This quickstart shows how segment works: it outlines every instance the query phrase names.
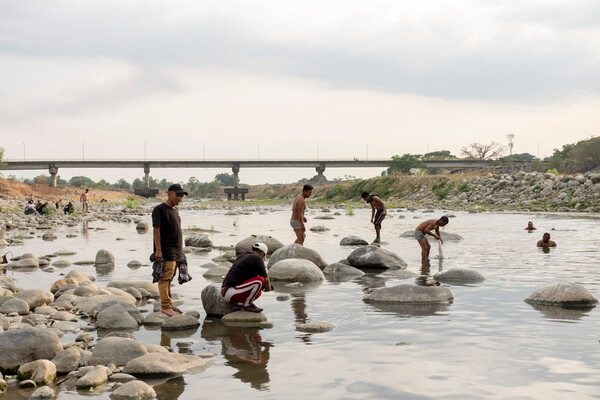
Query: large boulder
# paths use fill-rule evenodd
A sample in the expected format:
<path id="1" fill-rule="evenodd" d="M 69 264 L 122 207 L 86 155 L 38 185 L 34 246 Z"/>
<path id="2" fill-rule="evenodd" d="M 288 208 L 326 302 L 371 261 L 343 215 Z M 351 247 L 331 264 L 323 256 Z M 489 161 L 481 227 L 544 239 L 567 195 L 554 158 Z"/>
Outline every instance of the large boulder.
<path id="1" fill-rule="evenodd" d="M 369 294 L 363 299 L 365 302 L 384 303 L 407 304 L 405 303 L 416 304 L 447 303 L 452 302 L 453 296 L 451 292 L 448 288 L 440 286 L 420 286 L 409 284 L 402 284 L 392 287 L 379 289 Z"/>
<path id="2" fill-rule="evenodd" d="M 204 248 L 213 247 L 213 244 L 206 234 L 201 233 L 197 233 L 197 234 L 192 235 L 185 238 L 185 246 L 197 247 Z"/>
<path id="3" fill-rule="evenodd" d="M 116 303 L 118 304 L 113 304 L 99 311 L 96 317 L 96 326 L 102 330 L 130 330 L 137 329 L 139 325 L 138 320 L 143 318 L 137 309 L 135 309 L 136 315 L 139 319 L 134 318 L 123 305 Z"/>
<path id="4" fill-rule="evenodd" d="M 199 369 L 207 366 L 209 362 L 206 360 L 197 356 L 174 353 L 157 352 L 148 354 L 130 360 L 126 365 L 122 372 L 136 376 L 142 376 L 183 374 L 191 370 Z"/>
<path id="5" fill-rule="evenodd" d="M 279 261 L 271 266 L 269 273 L 270 280 L 275 281 L 298 282 L 312 282 L 324 280 L 325 278 L 320 268 L 311 261 L 304 259 L 297 259 L 291 258 Z"/>
<path id="6" fill-rule="evenodd" d="M 87 388 L 99 386 L 107 382 L 108 378 L 108 369 L 104 366 L 98 365 L 96 366 L 87 368 L 85 373 L 82 377 L 77 380 L 76 385 L 77 388 Z"/>
<path id="7" fill-rule="evenodd" d="M 302 259 L 310 261 L 316 265 L 321 269 L 325 268 L 328 265 L 323 259 L 316 251 L 294 243 L 289 245 L 284 246 L 274 252 L 270 258 L 268 264 L 269 269 L 278 262 L 282 260 L 289 259 Z"/>
<path id="8" fill-rule="evenodd" d="M 474 270 L 463 268 L 456 268 L 454 269 L 450 269 L 446 271 L 442 271 L 438 272 L 433 276 L 434 280 L 441 282 L 464 284 L 481 282 L 485 280 L 484 276 L 478 272 Z"/>
<path id="9" fill-rule="evenodd" d="M 342 239 L 339 244 L 342 246 L 364 246 L 369 244 L 367 241 L 357 236 L 347 236 Z"/>
<path id="10" fill-rule="evenodd" d="M 144 355 L 148 353 L 146 349 L 142 343 L 135 339 L 120 337 L 108 336 L 98 341 L 92 352 L 91 365 L 107 365 L 111 363 L 120 366 L 127 364 L 130 360 Z"/>
<path id="11" fill-rule="evenodd" d="M 95 260 L 95 264 L 98 265 L 114 265 L 115 261 L 114 255 L 109 251 L 105 249 L 100 249 L 96 254 Z"/>
<path id="12" fill-rule="evenodd" d="M 214 285 L 208 285 L 202 290 L 201 295 L 201 299 L 203 307 L 208 316 L 220 317 L 229 313 L 233 311 L 232 305 L 223 298 L 221 294 L 221 290 L 220 286 Z"/>
<path id="13" fill-rule="evenodd" d="M 269 257 L 277 250 L 285 246 L 277 239 L 267 235 L 252 235 L 244 239 L 239 242 L 235 245 L 235 251 L 237 256 L 245 252 L 251 251 L 254 244 L 259 242 L 263 243 L 267 245 Z"/>
<path id="14" fill-rule="evenodd" d="M 54 381 L 57 372 L 55 364 L 50 361 L 43 359 L 41 359 L 21 365 L 18 370 L 18 374 L 20 379 L 30 379 L 34 381 L 37 385 L 46 385 Z"/>
<path id="15" fill-rule="evenodd" d="M 549 282 L 537 289 L 528 297 L 524 301 L 530 304 L 565 307 L 588 307 L 598 304 L 598 301 L 581 285 L 565 281 L 557 281 L 553 282 Z"/>
<path id="16" fill-rule="evenodd" d="M 135 381 L 128 382 L 117 388 L 114 392 L 110 394 L 110 398 L 114 400 L 147 400 L 154 399 L 157 395 L 153 388 L 144 382 L 139 380 L 133 380 Z"/>
<path id="17" fill-rule="evenodd" d="M 33 309 L 37 307 L 52 303 L 54 300 L 54 295 L 50 292 L 40 289 L 26 289 L 19 292 L 15 293 L 14 297 L 24 300 L 28 304 L 30 309 Z"/>
<path id="18" fill-rule="evenodd" d="M 16 298 L 11 298 L 11 299 L 4 301 L 0 307 L 0 314 L 9 314 L 15 312 L 21 315 L 25 315 L 29 313 L 30 309 L 29 305 L 24 300 Z"/>
<path id="19" fill-rule="evenodd" d="M 56 372 L 59 374 L 66 374 L 77 369 L 81 358 L 81 351 L 76 347 L 69 347 L 54 357 L 51 361 L 56 367 Z"/>
<path id="20" fill-rule="evenodd" d="M 37 328 L 26 326 L 21 327 L 3 332 L 0 332 L 0 372 L 7 373 L 15 373 L 21 365 L 40 359 L 50 360 L 64 350 L 58 337 L 52 330 L 44 328 Z"/>
<path id="21" fill-rule="evenodd" d="M 373 245 L 369 245 L 355 249 L 347 258 L 351 266 L 358 268 L 372 269 L 406 269 L 407 263 L 402 258 L 389 251 Z"/>

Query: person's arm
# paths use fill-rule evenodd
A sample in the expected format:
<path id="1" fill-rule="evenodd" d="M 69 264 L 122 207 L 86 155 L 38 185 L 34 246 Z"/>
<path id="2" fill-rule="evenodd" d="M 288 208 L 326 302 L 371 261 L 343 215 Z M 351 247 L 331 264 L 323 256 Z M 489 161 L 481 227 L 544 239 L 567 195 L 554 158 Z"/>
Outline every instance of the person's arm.
<path id="1" fill-rule="evenodd" d="M 268 276 L 265 280 L 265 292 L 273 291 L 272 290 L 272 289 L 269 277 Z"/>
<path id="2" fill-rule="evenodd" d="M 160 262 L 162 259 L 161 234 L 160 236 L 160 226 L 156 225 L 155 224 L 153 231 L 153 236 L 155 248 L 156 248 L 155 253 L 155 257 L 156 261 Z"/>
<path id="3" fill-rule="evenodd" d="M 373 202 L 371 202 L 372 212 L 372 214 L 370 222 L 372 223 L 374 222 L 375 208 L 373 204 Z"/>
<path id="4" fill-rule="evenodd" d="M 439 231 L 439 225 L 436 224 L 435 229 L 436 235 L 437 233 L 437 238 L 435 238 L 439 240 L 442 245 L 443 243 L 443 238 L 442 240 L 441 235 Z"/>

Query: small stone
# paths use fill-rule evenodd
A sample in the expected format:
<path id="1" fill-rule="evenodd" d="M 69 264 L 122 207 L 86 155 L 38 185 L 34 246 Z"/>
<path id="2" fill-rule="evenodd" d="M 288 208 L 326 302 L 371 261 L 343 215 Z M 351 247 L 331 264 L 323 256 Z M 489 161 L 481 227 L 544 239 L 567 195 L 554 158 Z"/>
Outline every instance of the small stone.
<path id="1" fill-rule="evenodd" d="M 312 322 L 308 323 L 300 324 L 296 326 L 296 330 L 298 331 L 310 333 L 314 333 L 327 332 L 332 330 L 336 327 L 332 324 L 327 322 Z"/>

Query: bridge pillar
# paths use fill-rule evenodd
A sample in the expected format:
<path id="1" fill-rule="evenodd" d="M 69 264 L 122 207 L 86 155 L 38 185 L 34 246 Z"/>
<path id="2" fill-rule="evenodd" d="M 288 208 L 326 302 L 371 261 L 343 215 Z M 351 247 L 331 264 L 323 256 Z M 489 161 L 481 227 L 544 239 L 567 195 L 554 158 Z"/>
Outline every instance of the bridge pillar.
<path id="1" fill-rule="evenodd" d="M 148 189 L 149 189 L 149 180 L 150 166 L 147 162 L 145 165 L 144 163 L 144 172 L 145 176 L 144 180 L 145 188 Z"/>
<path id="2" fill-rule="evenodd" d="M 238 188 L 239 184 L 239 175 L 240 167 L 237 163 L 233 165 L 232 170 L 234 177 L 234 188 Z M 237 200 L 237 195 L 236 198 Z"/>
<path id="3" fill-rule="evenodd" d="M 323 183 L 325 180 L 324 174 L 323 174 L 326 168 L 325 169 L 325 164 L 321 164 L 315 168 L 318 175 L 317 180 L 318 178 L 318 183 Z"/>
<path id="4" fill-rule="evenodd" d="M 49 169 L 50 177 L 51 177 L 50 182 L 50 186 L 53 187 L 57 187 L 57 180 L 58 168 L 53 165 L 50 165 Z"/>

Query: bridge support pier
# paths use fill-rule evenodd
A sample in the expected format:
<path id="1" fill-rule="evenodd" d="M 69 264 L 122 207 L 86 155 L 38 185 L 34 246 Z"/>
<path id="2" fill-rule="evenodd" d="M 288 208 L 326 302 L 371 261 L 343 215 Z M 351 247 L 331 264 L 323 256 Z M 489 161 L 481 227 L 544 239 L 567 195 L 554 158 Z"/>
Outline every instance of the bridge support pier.
<path id="1" fill-rule="evenodd" d="M 145 189 L 149 189 L 150 188 L 149 183 L 149 179 L 150 167 L 148 163 L 144 164 L 144 171 L 145 177 L 144 179 Z"/>
<path id="2" fill-rule="evenodd" d="M 316 167 L 316 171 L 318 175 L 317 180 L 318 178 L 318 183 L 322 184 L 325 180 L 324 174 L 323 174 L 326 168 L 324 163 Z"/>
<path id="3" fill-rule="evenodd" d="M 238 188 L 239 184 L 239 177 L 240 165 L 238 164 L 234 164 L 232 168 L 232 170 L 234 177 L 234 188 Z M 237 195 L 236 198 L 237 200 Z"/>
<path id="4" fill-rule="evenodd" d="M 48 184 L 52 187 L 57 187 L 57 180 L 58 168 L 53 165 L 52 164 L 49 168 L 50 178 L 50 184 Z"/>

